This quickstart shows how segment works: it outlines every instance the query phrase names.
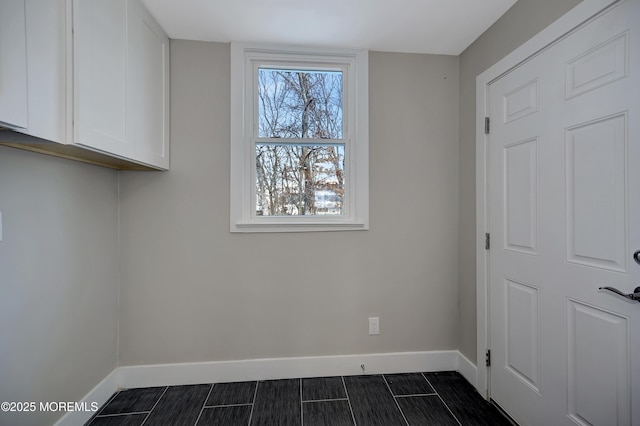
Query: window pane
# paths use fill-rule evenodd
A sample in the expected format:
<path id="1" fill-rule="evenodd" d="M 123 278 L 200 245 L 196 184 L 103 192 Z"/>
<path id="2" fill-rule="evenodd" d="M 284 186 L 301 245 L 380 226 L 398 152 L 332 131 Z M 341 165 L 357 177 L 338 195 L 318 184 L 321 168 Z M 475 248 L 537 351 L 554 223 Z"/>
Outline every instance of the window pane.
<path id="1" fill-rule="evenodd" d="M 343 98 L 342 77 L 342 71 L 307 71 L 259 68 L 258 73 L 258 137 L 275 138 L 319 138 L 342 139 Z"/>
<path id="2" fill-rule="evenodd" d="M 268 216 L 311 215 L 344 215 L 344 144 L 337 144 L 317 146 L 311 145 L 296 145 L 256 144 L 256 214 Z"/>

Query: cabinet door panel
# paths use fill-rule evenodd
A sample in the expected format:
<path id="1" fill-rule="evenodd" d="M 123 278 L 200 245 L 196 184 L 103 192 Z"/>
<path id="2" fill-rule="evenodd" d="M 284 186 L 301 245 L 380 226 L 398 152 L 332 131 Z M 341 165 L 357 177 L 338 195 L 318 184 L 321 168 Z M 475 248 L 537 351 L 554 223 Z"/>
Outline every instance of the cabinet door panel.
<path id="1" fill-rule="evenodd" d="M 75 142 L 79 144 L 121 156 L 132 158 L 135 152 L 133 144 L 127 134 L 126 121 L 127 112 L 126 107 L 127 34 L 127 0 L 76 0 L 74 4 L 75 12 L 75 30 L 74 34 L 75 50 L 76 95 L 75 99 L 76 129 Z"/>
<path id="2" fill-rule="evenodd" d="M 25 0 L 0 0 L 0 122 L 10 127 L 27 128 L 28 121 L 26 39 Z"/>
<path id="3" fill-rule="evenodd" d="M 140 161 L 163 168 L 168 168 L 169 164 L 169 40 L 155 21 L 138 0 L 131 0 L 129 24 L 129 38 L 128 98 L 130 118 L 129 124 L 130 134 L 135 138 L 136 150 L 136 158 Z"/>
<path id="4" fill-rule="evenodd" d="M 67 0 L 26 0 L 28 98 L 28 125 L 27 134 L 59 143 L 71 143 L 71 116 L 72 106 L 71 101 L 67 102 L 67 97 L 71 95 L 72 73 L 72 51 L 66 46 L 71 40 L 71 24 L 67 22 L 71 17 L 71 2 Z"/>

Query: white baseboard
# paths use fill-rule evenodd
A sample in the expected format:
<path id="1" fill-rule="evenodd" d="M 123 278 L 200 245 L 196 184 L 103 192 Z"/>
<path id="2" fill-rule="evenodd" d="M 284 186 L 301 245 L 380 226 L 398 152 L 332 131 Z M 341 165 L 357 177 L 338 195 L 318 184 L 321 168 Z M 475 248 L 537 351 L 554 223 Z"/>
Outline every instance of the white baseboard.
<path id="1" fill-rule="evenodd" d="M 119 389 L 204 383 L 217 383 L 277 379 L 313 377 L 342 376 L 363 374 L 361 364 L 365 366 L 364 374 L 387 374 L 415 372 L 458 371 L 475 387 L 477 367 L 457 350 L 445 351 L 411 352 L 352 355 L 241 360 L 149 365 L 125 366 L 116 368 L 81 401 L 90 404 L 96 401 L 101 407 Z M 71 426 L 85 423 L 93 414 L 92 412 L 69 412 L 57 422 L 55 426 Z"/>
<path id="2" fill-rule="evenodd" d="M 459 370 L 459 351 L 432 351 L 430 352 L 412 352 L 311 357 L 258 359 L 247 360 L 192 363 L 128 366 L 120 367 L 121 387 L 125 388 L 202 383 L 215 383 L 307 377 L 315 377 L 363 374 L 361 364 L 365 365 L 364 374 Z"/>
<path id="3" fill-rule="evenodd" d="M 87 394 L 83 399 L 77 402 L 86 403 L 86 407 L 91 407 L 93 403 L 97 403 L 97 406 L 100 407 L 106 403 L 119 388 L 119 369 L 116 368 Z M 75 426 L 84 424 L 96 413 L 92 411 L 75 411 L 73 412 L 68 412 L 60 419 L 55 424 L 55 426 Z"/>
<path id="4" fill-rule="evenodd" d="M 477 369 L 476 365 L 472 363 L 469 359 L 465 357 L 462 353 L 458 352 L 458 359 L 459 361 L 458 366 L 456 369 L 471 385 L 477 388 Z"/>

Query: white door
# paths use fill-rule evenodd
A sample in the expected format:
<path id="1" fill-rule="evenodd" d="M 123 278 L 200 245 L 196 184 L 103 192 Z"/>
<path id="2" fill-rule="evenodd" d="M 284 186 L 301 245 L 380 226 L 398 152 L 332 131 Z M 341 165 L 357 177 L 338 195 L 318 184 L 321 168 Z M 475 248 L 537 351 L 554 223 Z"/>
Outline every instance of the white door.
<path id="1" fill-rule="evenodd" d="M 633 257 L 640 244 L 640 0 L 624 1 L 490 85 L 489 219 L 492 245 L 489 254 L 489 295 L 491 356 L 490 396 L 521 425 L 640 425 L 640 304 L 599 288 L 607 285 L 631 294 L 640 284 L 640 266 Z"/>

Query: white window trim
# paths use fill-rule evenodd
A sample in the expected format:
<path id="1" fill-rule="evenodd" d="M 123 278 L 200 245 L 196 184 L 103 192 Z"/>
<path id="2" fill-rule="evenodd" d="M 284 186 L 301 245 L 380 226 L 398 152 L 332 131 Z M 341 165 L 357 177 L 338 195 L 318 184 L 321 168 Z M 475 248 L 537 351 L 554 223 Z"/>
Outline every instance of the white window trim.
<path id="1" fill-rule="evenodd" d="M 330 49 L 289 47 L 233 42 L 231 46 L 231 123 L 230 232 L 296 232 L 319 231 L 364 230 L 369 229 L 369 183 L 368 62 L 368 52 L 364 50 Z M 252 149 L 251 138 L 253 134 L 254 107 L 253 62 L 265 59 L 280 62 L 285 61 L 306 62 L 319 64 L 336 63 L 345 65 L 348 69 L 344 98 L 347 110 L 345 126 L 348 142 L 345 146 L 347 187 L 347 194 L 345 198 L 345 214 L 340 216 L 255 216 L 255 188 L 254 171 L 255 153 Z"/>

